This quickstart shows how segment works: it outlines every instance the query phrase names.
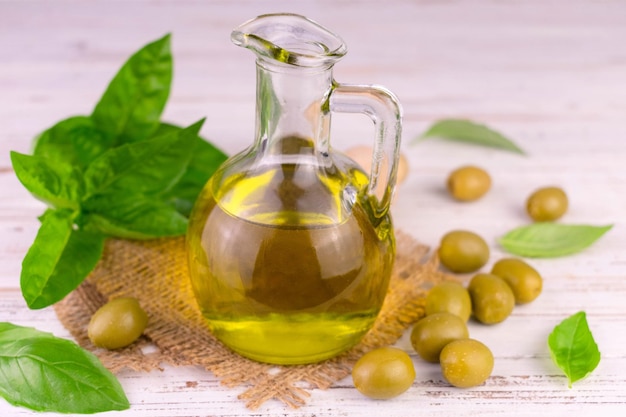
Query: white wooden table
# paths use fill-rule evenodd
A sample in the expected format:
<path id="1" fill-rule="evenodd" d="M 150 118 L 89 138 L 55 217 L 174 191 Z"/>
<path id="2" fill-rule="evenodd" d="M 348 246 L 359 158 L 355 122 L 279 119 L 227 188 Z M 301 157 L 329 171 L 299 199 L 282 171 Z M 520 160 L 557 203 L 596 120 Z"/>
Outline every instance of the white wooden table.
<path id="1" fill-rule="evenodd" d="M 312 391 L 309 403 L 296 411 L 271 402 L 252 412 L 236 397 L 240 391 L 223 388 L 213 375 L 197 368 L 168 368 L 147 374 L 124 372 L 118 375 L 133 406 L 127 411 L 110 415 L 139 416 L 322 416 L 405 415 L 438 416 L 503 415 L 597 416 L 623 415 L 626 410 L 626 63 L 626 3 L 618 1 L 408 1 L 321 1 L 301 2 L 261 1 L 1 1 L 0 9 L 0 319 L 69 337 L 51 309 L 29 311 L 19 292 L 20 263 L 36 233 L 43 207 L 22 188 L 11 170 L 9 150 L 28 152 L 32 137 L 55 122 L 72 114 L 88 114 L 123 61 L 140 46 L 171 31 L 176 70 L 173 89 L 164 119 L 186 125 L 204 116 L 208 117 L 202 133 L 231 154 L 251 143 L 254 126 L 254 66 L 252 54 L 229 43 L 230 29 L 261 13 L 284 11 L 303 13 L 340 34 L 350 47 L 347 57 L 336 66 L 335 77 L 341 82 L 382 84 L 398 94 L 405 111 L 403 151 L 410 162 L 410 175 L 400 189 L 393 209 L 396 226 L 432 247 L 448 229 L 467 228 L 479 232 L 492 244 L 492 263 L 504 254 L 495 239 L 514 227 L 527 223 L 522 206 L 527 195 L 540 185 L 561 185 L 570 195 L 571 208 L 562 222 L 616 225 L 605 237 L 583 253 L 563 258 L 531 261 L 545 277 L 544 293 L 532 304 L 517 308 L 507 321 L 491 328 L 471 323 L 470 334 L 489 345 L 497 358 L 493 375 L 483 386 L 465 390 L 448 387 L 437 368 L 414 357 L 418 377 L 408 393 L 389 401 L 371 401 L 356 392 L 349 377 L 325 391 Z M 548 355 L 547 336 L 558 321 L 580 310 L 587 311 L 589 323 L 602 353 L 602 361 L 594 373 L 571 389 Z M 486 123 L 513 138 L 530 155 L 523 157 L 493 150 L 435 140 L 412 146 L 410 142 L 435 120 L 446 117 L 463 117 Z M 477 163 L 491 172 L 495 186 L 485 198 L 473 204 L 454 203 L 442 191 L 446 173 L 464 163 Z M 369 141 L 373 131 L 366 118 L 337 115 L 333 120 L 333 145 L 340 149 Z M 35 414 L 0 400 L 0 416 L 22 416 Z"/>

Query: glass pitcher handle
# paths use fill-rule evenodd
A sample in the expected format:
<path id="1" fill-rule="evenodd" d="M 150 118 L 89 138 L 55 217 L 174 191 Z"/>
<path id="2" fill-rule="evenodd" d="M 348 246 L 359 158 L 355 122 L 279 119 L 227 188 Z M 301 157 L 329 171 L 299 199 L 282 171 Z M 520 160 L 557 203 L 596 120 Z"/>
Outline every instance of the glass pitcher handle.
<path id="1" fill-rule="evenodd" d="M 395 95 L 383 87 L 371 85 L 355 85 L 335 83 L 330 96 L 330 110 L 334 112 L 359 113 L 369 116 L 376 128 L 376 136 L 373 150 L 370 174 L 370 182 L 368 192 L 371 196 L 375 196 L 377 187 L 382 178 L 384 186 L 384 192 L 379 202 L 375 208 L 376 216 L 380 218 L 388 212 L 392 199 L 397 175 L 401 136 L 401 129 L 402 109 Z"/>

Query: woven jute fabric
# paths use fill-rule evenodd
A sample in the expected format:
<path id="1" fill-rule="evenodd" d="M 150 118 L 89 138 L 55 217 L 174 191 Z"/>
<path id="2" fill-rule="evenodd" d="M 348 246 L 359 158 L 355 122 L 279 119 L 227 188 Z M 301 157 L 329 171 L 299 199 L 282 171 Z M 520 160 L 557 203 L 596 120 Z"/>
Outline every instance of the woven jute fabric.
<path id="1" fill-rule="evenodd" d="M 424 315 L 424 299 L 427 289 L 438 282 L 453 278 L 439 271 L 436 257 L 427 258 L 428 249 L 403 232 L 396 232 L 397 253 L 388 293 L 381 311 L 373 327 L 356 347 L 336 358 L 315 364 L 292 366 L 277 366 L 255 362 L 242 357 L 226 348 L 210 333 L 195 301 L 189 279 L 184 238 L 171 238 L 146 241 L 108 240 L 101 261 L 83 284 L 54 307 L 60 320 L 81 346 L 95 353 L 106 367 L 114 372 L 127 368 L 139 371 L 159 369 L 164 364 L 179 366 L 200 366 L 213 373 L 224 384 L 230 387 L 243 386 L 245 390 L 239 396 L 251 410 L 274 398 L 293 408 L 304 405 L 313 388 L 325 389 L 350 374 L 353 365 L 366 351 L 395 343 L 410 325 Z M 92 314 L 108 300 L 123 296 L 135 297 L 149 315 L 149 323 L 141 339 L 127 348 L 112 351 L 96 348 L 87 337 L 87 328 Z"/>

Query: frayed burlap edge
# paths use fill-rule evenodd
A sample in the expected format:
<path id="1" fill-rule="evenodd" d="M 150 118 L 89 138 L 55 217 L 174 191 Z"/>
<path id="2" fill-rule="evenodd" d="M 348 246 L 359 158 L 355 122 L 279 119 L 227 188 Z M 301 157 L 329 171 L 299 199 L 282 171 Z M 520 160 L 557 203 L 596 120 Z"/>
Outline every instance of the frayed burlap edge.
<path id="1" fill-rule="evenodd" d="M 363 353 L 375 348 L 392 344 L 400 338 L 408 326 L 424 315 L 423 303 L 426 290 L 438 282 L 454 278 L 439 271 L 437 257 L 426 258 L 428 248 L 418 243 L 406 233 L 396 232 L 397 254 L 388 294 L 375 325 L 358 345 L 339 357 L 316 364 L 296 366 L 275 366 L 252 361 L 235 354 L 215 339 L 209 331 L 196 305 L 188 278 L 187 263 L 183 238 L 160 239 L 148 241 L 108 240 L 102 258 L 97 267 L 83 284 L 54 307 L 60 320 L 80 345 L 96 354 L 107 368 L 114 372 L 126 368 L 138 371 L 148 371 L 160 368 L 163 363 L 178 366 L 200 366 L 212 372 L 226 387 L 244 386 L 248 388 L 239 396 L 249 409 L 256 409 L 267 400 L 276 399 L 294 409 L 304 405 L 312 388 L 325 389 L 350 374 L 353 365 Z M 150 317 L 149 323 L 141 339 L 129 347 L 113 351 L 96 348 L 87 337 L 87 327 L 92 314 L 109 299 L 128 295 L 137 298 Z"/>

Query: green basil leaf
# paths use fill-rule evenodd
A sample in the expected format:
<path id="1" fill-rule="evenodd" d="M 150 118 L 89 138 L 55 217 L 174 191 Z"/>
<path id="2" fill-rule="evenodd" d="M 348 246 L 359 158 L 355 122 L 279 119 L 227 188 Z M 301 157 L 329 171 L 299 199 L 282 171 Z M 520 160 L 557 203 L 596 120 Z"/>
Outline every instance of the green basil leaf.
<path id="1" fill-rule="evenodd" d="M 193 140 L 195 143 L 192 157 L 185 172 L 178 182 L 167 192 L 164 198 L 172 201 L 179 212 L 188 216 L 200 192 L 211 176 L 220 165 L 227 159 L 227 155 L 216 147 L 199 136 L 195 136 Z M 181 127 L 169 124 L 162 123 L 156 131 L 154 136 L 156 137 L 180 131 Z"/>
<path id="2" fill-rule="evenodd" d="M 178 132 L 156 138 L 134 143 L 126 144 L 110 150 L 105 153 L 88 166 L 84 174 L 84 178 L 87 196 L 116 193 L 122 195 L 131 194 L 158 194 L 166 192 L 182 177 L 193 154 L 194 143 L 193 139 L 197 134 L 205 120 L 202 120 Z"/>
<path id="3" fill-rule="evenodd" d="M 35 309 L 43 308 L 51 305 L 62 299 L 79 285 L 94 268 L 102 255 L 104 244 L 104 238 L 101 234 L 97 234 L 75 229 L 73 225 L 75 213 L 65 209 L 58 210 L 48 210 L 41 218 L 42 223 L 35 239 L 23 260 L 20 282 L 23 296 L 30 308 Z"/>
<path id="4" fill-rule="evenodd" d="M 94 110 L 91 117 L 98 128 L 118 138 L 120 143 L 132 142 L 148 138 L 158 127 L 160 116 L 164 108 L 169 95 L 172 76 L 172 57 L 170 49 L 170 34 L 145 46 L 129 58 L 112 80 Z"/>
<path id="5" fill-rule="evenodd" d="M 170 205 L 151 197 L 139 195 L 132 195 L 124 196 L 113 194 L 109 195 L 100 195 L 90 200 L 86 210 L 84 227 L 88 230 L 93 230 L 115 237 L 131 239 L 148 239 L 166 236 L 176 236 L 185 234 L 187 227 L 187 219 Z"/>
<path id="6" fill-rule="evenodd" d="M 25 407 L 37 411 L 68 413 L 94 413 L 107 411 L 128 409 L 130 405 L 118 380 L 100 362 L 95 356 L 70 341 L 55 337 L 51 334 L 5 322 L 0 322 L 0 395 L 13 405 Z"/>
<path id="7" fill-rule="evenodd" d="M 498 132 L 484 125 L 461 119 L 445 119 L 436 122 L 424 133 L 416 140 L 418 141 L 434 137 L 439 137 L 471 144 L 484 146 L 508 151 L 520 154 L 526 153 L 512 141 Z"/>
<path id="8" fill-rule="evenodd" d="M 64 164 L 51 159 L 35 156 L 27 155 L 12 151 L 11 156 L 12 165 L 16 175 L 26 189 L 39 199 L 54 207 L 63 208 L 78 209 L 80 200 L 83 193 L 83 184 L 79 174 L 76 170 L 69 165 Z"/>
<path id="9" fill-rule="evenodd" d="M 570 389 L 574 382 L 581 380 L 591 373 L 597 366 L 600 362 L 601 354 L 590 330 L 586 318 L 586 313 L 581 311 L 567 318 L 557 325 L 549 336 L 548 341 L 551 354 L 554 361 L 564 372 L 568 379 Z"/>
<path id="10" fill-rule="evenodd" d="M 500 245 L 507 251 L 513 254 L 526 257 L 546 258 L 563 256 L 573 254 L 583 250 L 592 244 L 613 227 L 612 226 L 572 225 L 548 222 L 541 222 L 517 228 L 509 232 L 499 239 Z"/>
<path id="11" fill-rule="evenodd" d="M 75 116 L 61 121 L 45 131 L 36 139 L 33 154 L 78 167 L 82 170 L 101 154 L 115 145 L 115 139 L 113 135 L 108 135 L 97 128 L 90 117 L 84 116 Z"/>

